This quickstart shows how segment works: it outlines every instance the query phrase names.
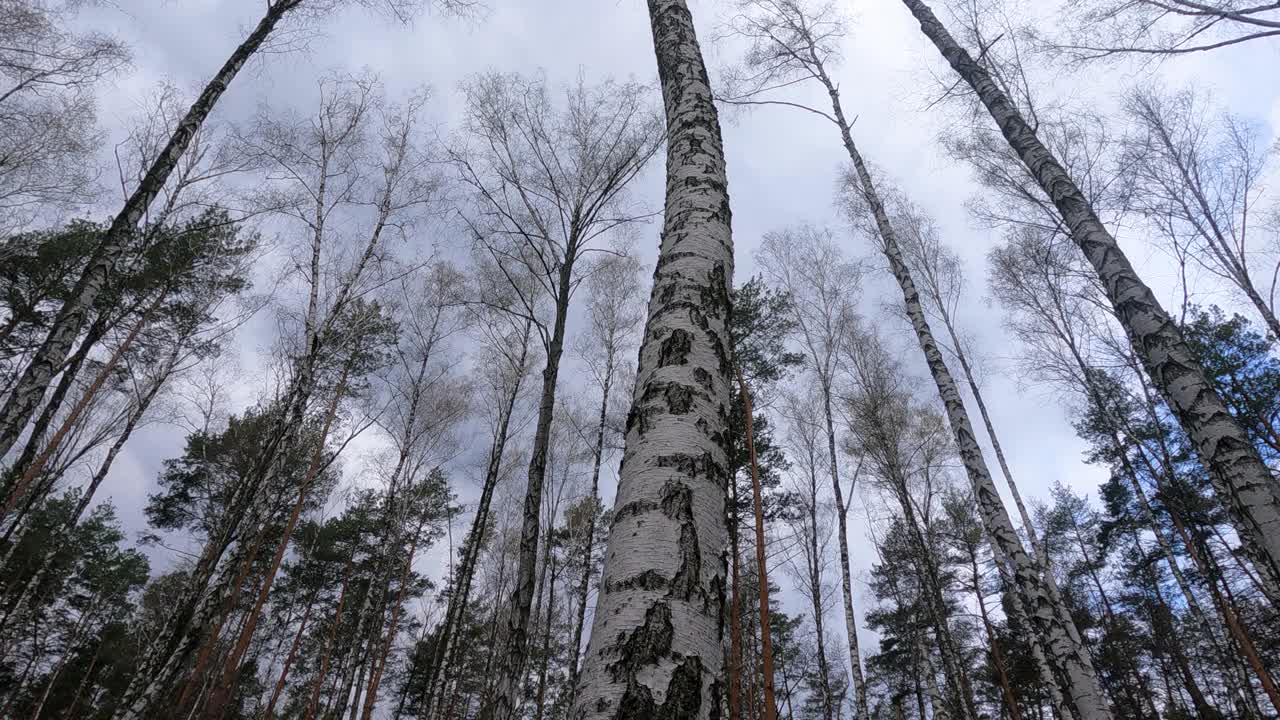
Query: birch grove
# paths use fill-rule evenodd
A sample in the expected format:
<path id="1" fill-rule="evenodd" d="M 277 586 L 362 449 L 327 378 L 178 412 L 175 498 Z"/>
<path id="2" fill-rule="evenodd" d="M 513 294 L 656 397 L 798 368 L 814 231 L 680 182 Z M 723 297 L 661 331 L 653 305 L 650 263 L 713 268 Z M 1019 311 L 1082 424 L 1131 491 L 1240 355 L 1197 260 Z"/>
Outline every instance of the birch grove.
<path id="1" fill-rule="evenodd" d="M 0 0 L 0 718 L 159 720 L 1264 720 L 1280 712 L 1280 345 L 1274 84 L 1265 81 L 1280 19 L 1275 5 L 1184 0 L 950 0 L 854 5 L 833 0 L 618 3 L 343 0 L 120 5 L 69 0 Z"/>

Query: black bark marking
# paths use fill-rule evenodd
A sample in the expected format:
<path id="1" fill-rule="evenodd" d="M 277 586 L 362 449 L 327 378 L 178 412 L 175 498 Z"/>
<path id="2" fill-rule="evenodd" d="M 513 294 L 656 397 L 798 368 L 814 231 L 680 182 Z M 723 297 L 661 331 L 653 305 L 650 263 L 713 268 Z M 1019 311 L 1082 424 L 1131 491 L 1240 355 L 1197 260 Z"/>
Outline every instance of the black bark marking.
<path id="1" fill-rule="evenodd" d="M 672 414 L 679 415 L 687 414 L 692 408 L 694 393 L 689 387 L 674 383 L 668 383 L 665 388 L 665 397 L 668 409 Z"/>
<path id="2" fill-rule="evenodd" d="M 680 557 L 680 565 L 670 584 L 669 595 L 685 600 L 689 600 L 700 593 L 698 583 L 701 567 L 701 558 L 696 529 L 691 521 L 682 524 L 678 546 Z"/>
<path id="3" fill-rule="evenodd" d="M 677 570 L 670 583 L 669 596 L 688 600 L 699 594 L 704 594 L 698 586 L 701 570 L 701 555 L 692 507 L 692 490 L 683 482 L 669 480 L 663 487 L 661 505 L 663 513 L 680 524 L 680 535 L 677 546 L 680 562 Z"/>
<path id="4" fill-rule="evenodd" d="M 657 363 L 658 368 L 674 365 L 683 365 L 688 363 L 688 355 L 692 349 L 692 336 L 685 330 L 676 328 L 661 342 Z"/>
<path id="5" fill-rule="evenodd" d="M 688 485 L 678 481 L 670 480 L 664 484 L 661 493 L 661 506 L 663 513 L 672 519 L 681 522 L 692 521 L 692 492 Z"/>
<path id="6" fill-rule="evenodd" d="M 624 519 L 650 512 L 658 508 L 658 504 L 649 500 L 637 500 L 618 507 L 614 511 L 611 523 L 611 528 L 615 526 Z"/>
<path id="7" fill-rule="evenodd" d="M 655 570 L 647 570 L 637 575 L 621 580 L 607 582 L 607 592 L 613 592 L 621 590 L 633 590 L 660 591 L 668 589 L 670 582 Z"/>
<path id="8" fill-rule="evenodd" d="M 705 369 L 700 367 L 694 369 L 693 374 L 695 380 L 698 384 L 710 393 L 714 388 L 712 375 Z"/>
<path id="9" fill-rule="evenodd" d="M 644 622 L 629 635 L 620 633 L 613 649 L 619 658 L 616 662 L 608 664 L 607 669 L 614 683 L 634 683 L 636 674 L 641 667 L 656 664 L 671 652 L 674 632 L 670 607 L 666 602 L 657 601 L 646 612 Z"/>
<path id="10" fill-rule="evenodd" d="M 658 456 L 655 460 L 656 467 L 667 467 L 674 468 L 683 474 L 693 478 L 706 478 L 718 482 L 723 471 L 720 465 L 710 453 L 705 452 L 698 455 L 683 453 L 678 453 Z"/>
<path id="11" fill-rule="evenodd" d="M 615 720 L 652 720 L 659 717 L 665 720 L 697 720 L 702 702 L 702 681 L 703 669 L 699 658 L 691 656 L 685 658 L 673 671 L 666 689 L 664 701 L 659 705 L 648 688 L 631 678 L 624 693 L 614 716 Z M 716 718 L 715 702 L 711 711 Z"/>

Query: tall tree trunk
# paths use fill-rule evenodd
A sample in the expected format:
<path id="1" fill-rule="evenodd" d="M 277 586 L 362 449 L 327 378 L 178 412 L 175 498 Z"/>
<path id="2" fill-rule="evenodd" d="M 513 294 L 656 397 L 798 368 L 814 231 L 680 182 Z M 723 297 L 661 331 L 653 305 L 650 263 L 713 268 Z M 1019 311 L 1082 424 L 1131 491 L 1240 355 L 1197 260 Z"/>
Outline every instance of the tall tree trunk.
<path id="1" fill-rule="evenodd" d="M 320 696 L 328 670 L 334 643 L 339 627 L 342 621 L 350 580 L 351 570 L 354 563 L 355 551 L 353 547 L 352 553 L 345 565 L 340 589 L 332 622 L 321 649 L 321 657 L 313 684 L 311 693 L 304 710 L 303 715 L 304 720 L 312 720 L 318 707 Z"/>
<path id="2" fill-rule="evenodd" d="M 920 581 L 921 594 L 927 608 L 951 700 L 951 705 L 963 720 L 977 720 L 977 712 L 974 706 L 973 692 L 967 671 L 951 627 L 936 553 L 928 537 L 932 532 L 918 519 L 913 502 L 908 492 L 905 475 L 899 471 L 894 483 L 904 521 L 918 557 L 918 563 L 915 569 Z"/>
<path id="3" fill-rule="evenodd" d="M 162 365 L 164 369 L 131 410 L 117 437 L 99 465 L 91 479 L 77 500 L 76 506 L 51 534 L 55 538 L 68 536 L 90 505 L 97 490 L 105 479 L 116 458 L 158 394 L 172 370 L 177 359 L 178 349 L 177 345 Z M 7 611 L 6 617 L 16 615 L 42 584 L 59 549 L 58 543 L 52 543 L 41 558 L 36 571 L 25 585 L 18 599 Z M 9 552 L 13 551 L 22 540 L 18 539 L 11 544 Z M 0 562 L 0 567 L 7 567 L 8 554 L 4 562 Z M 4 624 L 4 618 L 0 618 L 0 630 Z"/>
<path id="4" fill-rule="evenodd" d="M 1197 715 L 1202 720 L 1220 720 L 1221 714 L 1209 704 L 1191 668 L 1183 643 L 1174 630 L 1174 615 L 1165 598 L 1158 579 L 1153 572 L 1151 576 L 1151 587 L 1156 599 L 1156 606 L 1151 623 L 1157 642 L 1166 647 L 1173 660 L 1183 685 L 1191 699 Z M 1141 538 L 1136 530 L 1130 530 L 1135 549 L 1142 561 L 1143 566 L 1154 567 L 1141 543 Z"/>
<path id="5" fill-rule="evenodd" d="M 316 599 L 313 593 L 306 606 L 298 627 L 282 665 L 281 671 L 263 714 L 264 720 L 272 720 L 277 703 L 286 685 L 293 662 L 301 645 Z"/>
<path id="6" fill-rule="evenodd" d="M 971 484 L 987 532 L 1002 556 L 1008 559 L 1013 572 L 1015 593 L 1043 644 L 1046 658 L 1056 683 L 1069 702 L 1078 720 L 1110 720 L 1111 715 L 1090 659 L 1071 618 L 1044 579 L 1044 569 L 1025 551 L 994 484 L 969 420 L 962 398 L 933 337 L 918 294 L 897 242 L 896 234 L 863 159 L 853 142 L 833 88 L 833 99 L 845 146 L 856 171 L 861 192 L 871 209 L 881 241 L 881 248 L 903 293 L 904 303 L 926 361 L 943 402 L 961 459 Z"/>
<path id="7" fill-rule="evenodd" d="M 749 468 L 752 480 L 753 511 L 755 526 L 755 552 L 758 577 L 759 605 L 761 632 L 761 646 L 765 720 L 776 720 L 777 711 L 774 684 L 774 666 L 771 634 L 769 577 L 767 572 L 762 491 L 754 443 L 753 414 L 753 404 L 740 368 L 736 368 L 738 386 L 745 417 L 745 440 L 748 451 Z"/>
<path id="8" fill-rule="evenodd" d="M 532 322 L 525 322 L 517 367 L 519 373 L 503 403 L 489 454 L 484 482 L 473 520 L 454 581 L 446 616 L 439 632 L 425 684 L 424 716 L 431 720 L 443 698 L 448 677 L 442 670 L 453 667 L 456 653 L 455 632 L 463 620 L 469 601 L 471 586 L 487 526 L 492 498 L 501 474 L 501 467 L 510 431 L 510 423 L 518 397 L 528 352 Z"/>
<path id="9" fill-rule="evenodd" d="M 147 209 L 160 192 L 198 130 L 229 85 L 244 65 L 259 49 L 285 14 L 300 4 L 301 0 L 275 0 L 251 33 L 233 52 L 179 122 L 166 144 L 114 219 L 35 355 L 27 365 L 0 413 L 0 456 L 5 455 L 19 436 L 42 399 L 50 381 L 70 350 L 90 310 L 105 287 L 117 262 L 124 253 Z"/>
<path id="10" fill-rule="evenodd" d="M 517 572 L 509 603 L 510 607 L 502 650 L 498 658 L 496 691 L 482 706 L 480 720 L 509 720 L 516 708 L 527 655 L 530 617 L 534 596 L 539 534 L 541 530 L 541 505 L 555 403 L 573 276 L 573 257 L 577 251 L 578 237 L 570 237 L 558 278 L 554 325 L 546 349 L 546 363 L 542 376 L 542 387 L 528 472 Z"/>
<path id="11" fill-rule="evenodd" d="M 834 419 L 831 400 L 831 391 L 829 379 L 824 378 L 822 387 L 824 419 L 827 438 L 833 493 L 836 503 L 842 598 L 854 696 L 857 713 L 856 720 L 869 720 L 866 686 L 860 658 L 857 625 L 852 596 L 852 580 L 848 547 L 847 507 L 839 472 Z"/>
<path id="12" fill-rule="evenodd" d="M 685 0 L 649 0 L 648 5 L 667 119 L 667 177 L 664 228 L 643 341 L 600 594 L 574 712 L 580 720 L 629 717 L 678 717 L 701 720 L 717 715 L 723 687 L 726 529 L 725 494 L 729 481 L 727 431 L 732 382 L 728 322 L 733 271 L 733 249 L 723 150 L 717 115 L 692 20 Z"/>
<path id="13" fill-rule="evenodd" d="M 99 641 L 90 662 L 67 707 L 63 715 L 63 720 L 68 720 L 72 718 L 78 717 L 75 713 L 78 704 L 86 689 L 90 684 L 100 659 L 103 646 L 103 642 Z"/>
<path id="14" fill-rule="evenodd" d="M 978 604 L 985 634 L 987 638 L 993 663 L 1002 692 L 1005 706 L 1011 720 L 1022 720 L 1017 698 L 1008 675 L 1006 663 L 988 614 L 984 596 L 981 586 L 981 576 L 975 549 L 970 548 L 969 553 L 970 566 L 973 577 L 973 590 Z"/>
<path id="15" fill-rule="evenodd" d="M 728 681 L 727 701 L 730 720 L 742 720 L 742 693 L 741 672 L 743 664 L 740 583 L 741 578 L 739 534 L 740 520 L 737 511 L 739 499 L 736 478 L 731 477 L 729 481 L 728 518 L 731 560 L 730 610 L 730 636 L 727 671 Z"/>
<path id="16" fill-rule="evenodd" d="M 4 497 L 8 497 L 12 485 L 23 475 L 42 447 L 45 435 L 73 386 L 80 371 L 92 350 L 110 329 L 111 324 L 106 313 L 99 313 L 91 323 L 77 349 L 62 365 L 58 383 L 53 393 L 36 418 L 27 437 L 22 451 L 14 462 L 7 468 L 2 487 Z M 0 542 L 9 542 L 24 514 L 20 512 L 5 533 Z"/>
<path id="17" fill-rule="evenodd" d="M 1246 540 L 1265 582 L 1280 594 L 1280 487 L 1242 427 L 1232 416 L 1188 346 L 1176 324 L 1142 280 L 1095 213 L 1090 202 L 983 67 L 960 46 L 922 0 L 903 0 L 923 31 L 961 78 L 975 91 L 1009 143 L 1059 211 L 1074 240 L 1097 273 L 1103 287 L 1146 370 L 1192 440 L 1242 538 Z"/>
<path id="18" fill-rule="evenodd" d="M 555 558 L 553 554 L 548 559 L 547 613 L 542 642 L 542 649 L 537 688 L 535 698 L 535 707 L 534 720 L 543 720 L 545 713 L 545 705 L 548 669 L 551 652 L 551 646 L 552 628 L 555 615 L 556 583 L 556 567 Z"/>
<path id="19" fill-rule="evenodd" d="M 119 345 L 115 349 L 51 437 L 45 447 L 34 459 L 8 493 L 0 513 L 1 524 L 13 511 L 50 460 L 58 450 L 63 441 L 90 406 L 123 357 L 124 353 L 130 348 L 150 319 L 152 312 L 156 310 L 166 294 L 160 293 L 148 306 Z"/>
<path id="20" fill-rule="evenodd" d="M 819 690 L 821 694 L 824 720 L 833 720 L 834 712 L 829 670 L 825 644 L 824 615 L 822 604 L 822 583 L 820 546 L 818 541 L 817 486 L 816 468 L 811 463 L 808 511 L 809 521 L 809 531 L 807 557 L 807 571 L 815 632 L 816 648 L 816 657 L 819 675 Z"/>
<path id="21" fill-rule="evenodd" d="M 1111 600 L 1096 570 L 1096 559 L 1091 555 L 1079 526 L 1074 517 L 1071 520 L 1071 531 L 1082 557 L 1086 572 L 1096 591 L 1103 610 L 1104 628 L 1119 629 L 1117 617 Z M 1159 714 L 1151 699 L 1151 690 L 1132 653 L 1126 652 L 1125 668 L 1134 681 L 1135 685 L 1122 684 L 1121 690 L 1125 695 L 1124 702 L 1131 704 L 1140 710 L 1140 716 L 1146 718 L 1159 718 Z M 1120 701 L 1117 697 L 1112 701 Z"/>
<path id="22" fill-rule="evenodd" d="M 423 521 L 426 518 L 421 518 L 415 531 L 400 575 L 398 592 L 392 608 L 385 640 L 375 662 L 366 693 L 362 716 L 363 720 L 370 720 L 376 703 L 377 694 L 385 667 L 397 633 L 399 621 L 402 614 L 412 568 L 412 564 L 421 538 Z"/>
<path id="23" fill-rule="evenodd" d="M 480 717 L 484 720 L 508 720 L 515 710 L 527 655 L 530 614 L 534 597 L 538 540 L 541 529 L 541 505 L 558 381 L 572 281 L 573 255 L 576 251 L 577 237 L 570 237 L 565 259 L 559 273 L 554 323 L 547 349 L 542 388 L 528 473 L 517 573 L 511 597 L 503 649 L 498 658 L 496 693 L 482 706 Z"/>
<path id="24" fill-rule="evenodd" d="M 569 674 L 566 707 L 573 708 L 580 672 L 579 663 L 584 625 L 591 578 L 594 573 L 594 555 L 596 511 L 593 505 L 585 533 L 584 544 L 584 568 L 576 590 L 577 603 L 574 630 L 570 648 Z M 593 464 L 590 496 L 595 504 L 599 502 L 599 479 L 603 456 L 608 406 L 614 368 L 612 351 L 606 359 L 602 388 L 601 404 L 593 453 Z"/>
<path id="25" fill-rule="evenodd" d="M 298 495 L 277 545 L 270 564 L 265 572 L 253 605 L 232 649 L 226 659 L 218 686 L 213 695 L 212 704 L 216 708 L 226 701 L 242 660 L 255 633 L 258 621 L 291 540 L 312 486 L 325 464 L 326 442 L 346 388 L 348 377 L 354 362 L 354 357 L 345 363 L 326 412 L 318 440 L 309 465 L 298 487 Z"/>

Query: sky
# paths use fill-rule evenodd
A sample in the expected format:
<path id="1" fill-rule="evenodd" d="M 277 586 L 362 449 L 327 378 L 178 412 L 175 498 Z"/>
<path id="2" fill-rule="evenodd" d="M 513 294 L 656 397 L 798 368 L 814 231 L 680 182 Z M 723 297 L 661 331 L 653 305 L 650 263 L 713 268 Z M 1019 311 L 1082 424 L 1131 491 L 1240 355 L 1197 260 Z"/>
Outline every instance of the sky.
<path id="1" fill-rule="evenodd" d="M 1104 472 L 1081 463 L 1083 444 L 1075 437 L 1059 397 L 1021 381 L 1012 362 L 1019 349 L 1001 326 L 999 310 L 985 301 L 985 255 L 997 242 L 996 234 L 971 222 L 964 205 L 978 189 L 966 170 L 945 157 L 936 140 L 949 131 L 947 115 L 927 107 L 952 79 L 901 4 L 890 0 L 850 0 L 844 8 L 853 19 L 836 75 L 848 114 L 858 117 L 853 132 L 866 157 L 939 221 L 944 241 L 964 259 L 968 287 L 958 320 L 987 359 L 987 400 L 1015 476 L 1029 498 L 1044 499 L 1054 481 L 1095 494 Z M 463 104 L 458 87 L 470 74 L 490 70 L 542 73 L 554 84 L 613 77 L 657 84 L 646 8 L 642 0 L 488 0 L 489 9 L 477 17 L 460 21 L 429 13 L 404 26 L 351 7 L 322 20 L 306 50 L 259 57 L 237 78 L 214 113 L 218 122 L 246 121 L 262 103 L 309 111 L 319 75 L 330 69 L 370 69 L 382 77 L 393 99 L 426 84 L 434 90 L 428 111 L 443 136 L 455 125 Z M 836 180 L 846 160 L 834 128 L 815 116 L 781 108 L 765 108 L 723 116 L 738 281 L 755 273 L 754 252 L 763 233 L 802 222 L 833 227 L 852 256 L 869 256 L 869 243 L 849 231 L 834 204 Z M 80 21 L 123 37 L 133 47 L 134 65 L 100 93 L 100 120 L 110 139 L 117 139 L 158 84 L 165 81 L 194 94 L 256 21 L 264 3 L 250 0 L 142 0 L 88 9 Z M 1273 143 L 1280 123 L 1279 43 L 1255 44 L 1141 68 L 1124 65 L 1095 66 L 1053 74 L 1051 92 L 1067 101 L 1108 109 L 1134 84 L 1192 82 L 1211 89 L 1220 103 L 1266 127 Z M 143 530 L 141 509 L 163 459 L 180 450 L 183 430 L 158 423 L 138 434 L 116 464 L 107 488 L 129 530 Z M 731 4 L 726 0 L 693 0 L 690 4 L 712 73 L 733 59 L 734 49 L 712 41 Z M 1120 235 L 1123 246 L 1162 300 L 1173 298 L 1175 280 L 1166 260 L 1141 238 Z M 883 312 L 882 305 L 894 297 L 879 264 L 864 292 L 864 314 L 911 352 L 906 326 Z M 638 180 L 634 193 L 655 210 L 662 206 L 661 158 Z M 851 526 L 851 553 L 858 573 L 865 573 L 874 557 L 861 516 Z M 238 355 L 249 365 L 268 342 L 260 323 L 239 339 Z M 638 252 L 651 266 L 656 254 L 659 224 L 653 222 L 637 232 Z M 438 572 L 443 557 L 437 552 L 423 559 L 423 571 Z M 905 353 L 909 367 L 924 379 L 916 354 Z M 252 402 L 254 387 L 246 384 L 239 399 Z M 866 608 L 865 588 L 857 589 L 855 601 Z M 422 242 L 450 243 L 444 235 L 422 238 Z M 163 550 L 152 549 L 153 560 L 164 564 Z M 459 491 L 465 501 L 475 492 L 465 487 Z"/>

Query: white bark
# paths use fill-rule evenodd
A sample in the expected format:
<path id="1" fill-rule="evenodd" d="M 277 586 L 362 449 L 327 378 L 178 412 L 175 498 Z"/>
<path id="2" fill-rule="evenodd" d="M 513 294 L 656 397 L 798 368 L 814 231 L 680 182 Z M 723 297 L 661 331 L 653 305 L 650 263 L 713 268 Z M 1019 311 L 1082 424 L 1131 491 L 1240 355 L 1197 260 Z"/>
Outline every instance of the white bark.
<path id="1" fill-rule="evenodd" d="M 958 389 L 934 339 L 915 286 L 898 245 L 896 234 L 870 174 L 850 135 L 837 101 L 836 106 L 845 145 L 856 170 L 858 188 L 871 210 L 884 254 L 902 291 L 906 310 L 944 405 L 964 468 L 969 478 L 986 529 L 993 544 L 1009 562 L 1014 575 L 1014 591 L 1043 643 L 1047 664 L 1078 720 L 1110 720 L 1111 713 L 1097 680 L 1091 661 L 1081 643 L 1073 622 L 1044 579 L 1042 568 L 1025 550 L 999 495 L 985 462 Z"/>
<path id="2" fill-rule="evenodd" d="M 18 438 L 43 398 L 48 385 L 73 345 L 90 310 L 105 287 L 113 270 L 147 209 L 160 192 L 201 125 L 242 67 L 268 38 L 284 15 L 302 0 L 275 0 L 252 32 L 236 49 L 205 88 L 175 129 L 168 142 L 109 227 L 100 247 L 94 254 L 36 354 L 27 366 L 0 412 L 0 457 L 4 456 Z"/>
<path id="3" fill-rule="evenodd" d="M 983 67 L 960 46 L 922 0 L 902 0 L 920 24 L 922 30 L 961 78 L 970 85 L 999 127 L 1003 135 L 1055 205 L 1072 238 L 1096 271 L 1104 290 L 1146 370 L 1192 440 L 1259 571 L 1273 587 L 1280 583 L 1280 487 L 1239 423 L 1233 417 L 1189 349 L 1178 328 L 1137 273 L 1108 230 L 1101 224 L 1089 200 Z"/>
<path id="4" fill-rule="evenodd" d="M 723 678 L 726 574 L 727 419 L 731 387 L 728 318 L 733 262 L 729 204 L 718 119 L 691 16 L 684 0 L 649 0 L 648 4 L 667 115 L 668 139 L 666 206 L 663 237 L 650 302 L 599 599 L 578 692 L 574 718 L 718 717 Z"/>

